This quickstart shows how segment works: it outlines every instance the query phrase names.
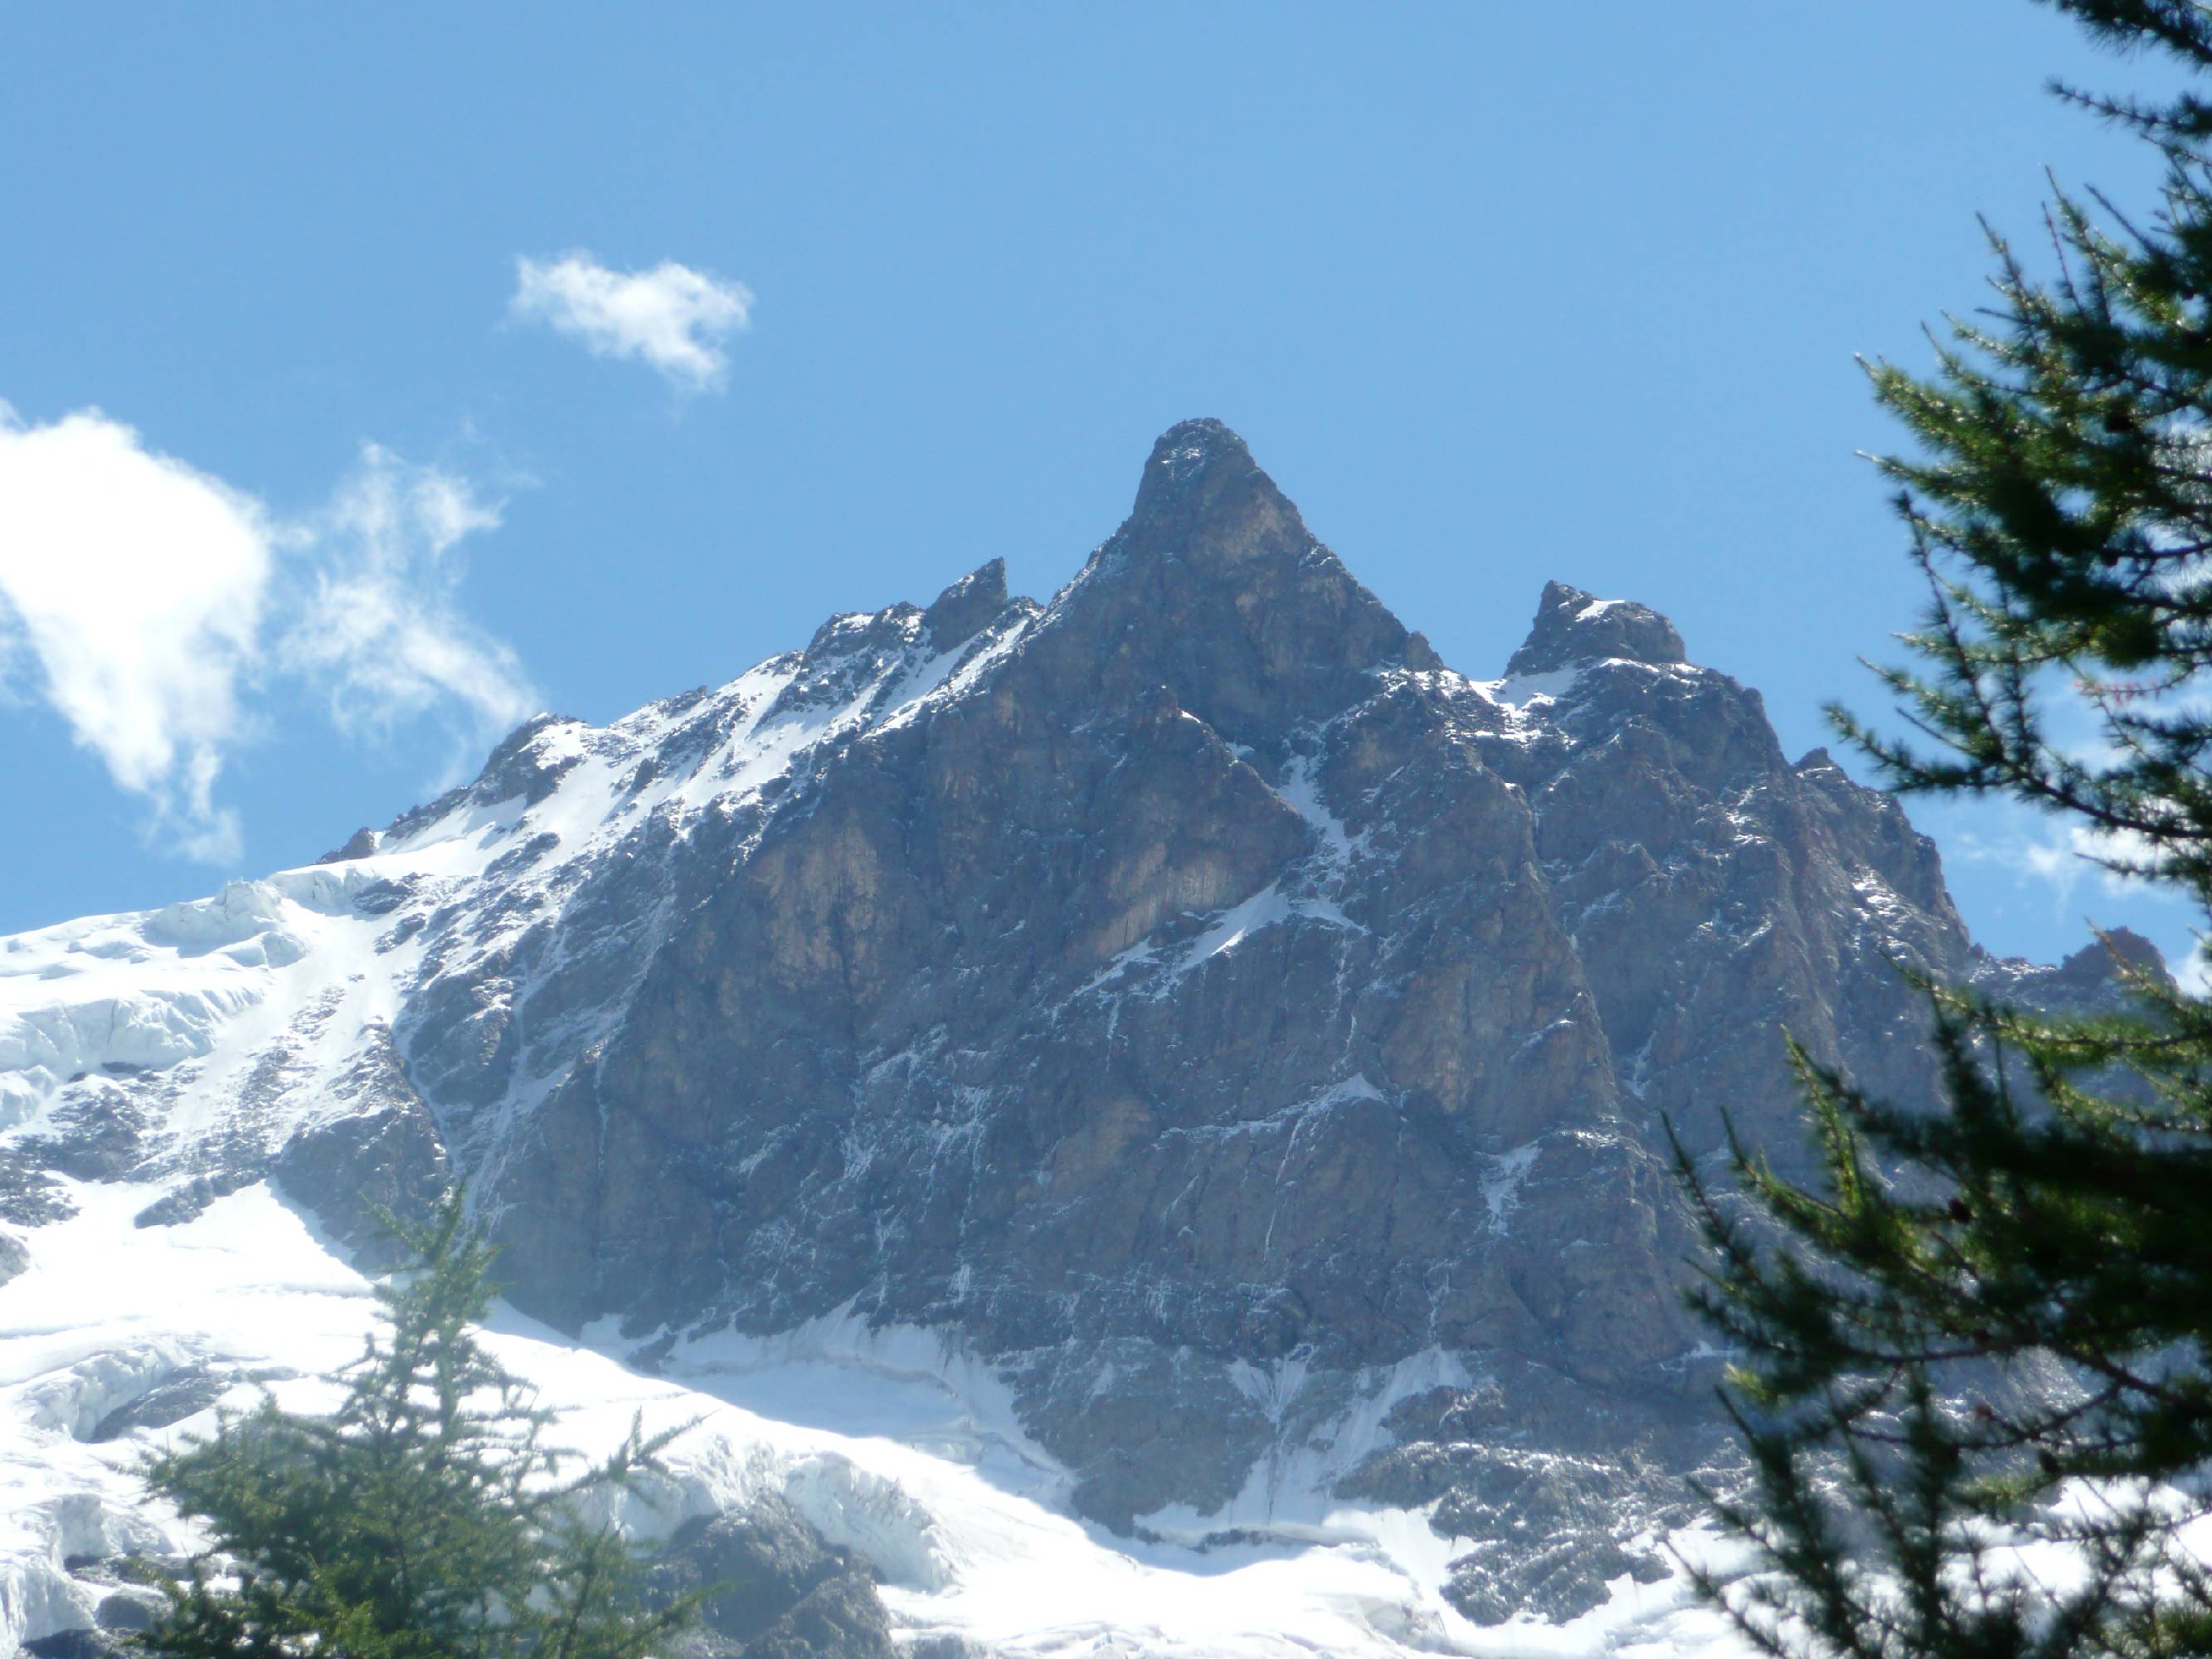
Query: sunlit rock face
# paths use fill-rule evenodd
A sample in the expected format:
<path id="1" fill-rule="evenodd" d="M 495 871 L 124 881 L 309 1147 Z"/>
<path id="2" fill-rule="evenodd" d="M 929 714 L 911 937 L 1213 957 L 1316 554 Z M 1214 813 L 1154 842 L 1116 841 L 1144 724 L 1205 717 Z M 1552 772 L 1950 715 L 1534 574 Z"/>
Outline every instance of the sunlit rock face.
<path id="1" fill-rule="evenodd" d="M 301 870 L 145 917 L 105 918 L 0 944 L 0 1214 L 27 1238 L 69 1211 L 70 1181 L 157 1182 L 140 1225 L 178 1225 L 269 1176 L 342 1245 L 371 1247 L 370 1207 L 416 1212 L 458 1175 L 503 1238 L 515 1304 L 649 1365 L 718 1332 L 757 1338 L 829 1319 L 933 1332 L 994 1378 L 1078 1512 L 1121 1532 L 1193 1540 L 1316 1516 L 1332 1504 L 1424 1506 L 1463 1552 L 1447 1592 L 1468 1616 L 1577 1613 L 1620 1575 L 1657 1572 L 1650 1540 L 1680 1519 L 1679 1474 L 1714 1455 L 1710 1367 L 1676 1295 L 1691 1238 L 1667 1163 L 1665 1123 L 1701 1157 L 1718 1146 L 1723 1114 L 1788 1158 L 1801 1144 L 1782 1031 L 1882 1091 L 1929 1092 L 1923 1009 L 1894 962 L 2063 1003 L 2111 997 L 2105 953 L 2051 970 L 1988 961 L 1969 944 L 1929 841 L 1820 752 L 1789 763 L 1753 690 L 1692 664 L 1665 617 L 1551 582 L 1503 679 L 1455 672 L 1361 586 L 1224 426 L 1197 420 L 1163 435 L 1145 465 L 1131 516 L 1048 605 L 1009 595 L 996 562 L 953 583 L 933 604 L 832 618 L 805 648 L 602 728 L 541 716 L 501 744 L 479 780 Z"/>

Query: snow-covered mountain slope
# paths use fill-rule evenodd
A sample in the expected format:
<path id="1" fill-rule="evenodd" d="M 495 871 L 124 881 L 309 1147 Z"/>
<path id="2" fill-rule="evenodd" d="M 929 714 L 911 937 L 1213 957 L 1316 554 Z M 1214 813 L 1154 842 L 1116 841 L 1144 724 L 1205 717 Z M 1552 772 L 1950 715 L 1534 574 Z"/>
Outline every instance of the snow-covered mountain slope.
<path id="1" fill-rule="evenodd" d="M 1711 1616 L 1686 1606 L 1677 1588 L 1623 1588 L 1613 1602 L 1566 1629 L 1480 1632 L 1439 1598 L 1446 1547 L 1416 1516 L 1344 1507 L 1316 1519 L 1307 1542 L 1222 1547 L 1203 1556 L 1172 1547 L 1120 1546 L 1051 1506 L 1051 1464 L 997 1413 L 988 1384 L 964 1397 L 938 1343 L 815 1330 L 773 1343 L 700 1344 L 659 1377 L 647 1376 L 517 1316 L 502 1321 L 489 1339 L 499 1358 L 538 1383 L 575 1444 L 617 1442 L 638 1411 L 649 1428 L 700 1419 L 673 1458 L 674 1482 L 623 1517 L 648 1537 L 671 1532 L 687 1517 L 743 1509 L 769 1492 L 786 1498 L 821 1534 L 873 1561 L 896 1626 L 921 1651 L 1232 1656 L 1613 1651 L 1625 1638 L 1682 1651 L 1714 1634 Z M 217 1400 L 250 1406 L 258 1378 L 288 1404 L 308 1409 L 329 1393 L 312 1375 L 350 1358 L 371 1316 L 366 1283 L 300 1215 L 258 1184 L 216 1201 L 188 1224 L 134 1229 L 130 1218 L 157 1189 L 117 1184 L 70 1187 L 79 1212 L 38 1233 L 31 1264 L 0 1301 L 0 1650 L 69 1629 L 131 1623 L 131 1593 L 102 1577 L 95 1563 L 124 1553 L 171 1553 L 193 1542 L 190 1531 L 140 1496 L 131 1468 L 144 1449 L 210 1427 Z"/>
<path id="2" fill-rule="evenodd" d="M 393 1063 L 392 1033 L 417 999 L 465 985 L 466 1009 L 447 1017 L 482 1031 L 499 1024 L 501 992 L 517 988 L 482 972 L 525 946 L 541 952 L 532 991 L 592 991 L 538 1034 L 538 1050 L 588 1048 L 664 935 L 678 891 L 671 857 L 702 819 L 756 826 L 799 756 L 911 720 L 933 702 L 957 697 L 1020 635 L 1027 619 L 1018 606 L 990 633 L 939 651 L 910 607 L 878 617 L 842 617 L 826 627 L 812 650 L 765 663 L 717 691 L 672 699 L 602 729 L 541 715 L 503 742 L 477 782 L 349 844 L 346 854 L 147 915 L 94 918 L 0 940 L 0 1123 L 19 1133 L 69 1138 L 81 1123 L 101 1119 L 106 1140 L 156 1167 L 201 1170 L 279 1150 L 307 1129 L 349 1115 Z M 453 1115 L 438 1126 L 468 1146 L 495 1139 L 503 1120 L 532 1106 L 550 1078 L 530 1070 L 483 1120 Z"/>
<path id="3" fill-rule="evenodd" d="M 1661 1152 L 1661 1115 L 1709 1147 L 1723 1107 L 1783 1150 L 1798 1144 L 1778 1026 L 1884 1091 L 1926 1090 L 1920 1006 L 1888 964 L 2002 977 L 2011 994 L 2095 1000 L 2105 964 L 1992 964 L 1967 941 L 1929 842 L 1820 753 L 1787 763 L 1753 690 L 1692 663 L 1663 617 L 1553 584 L 1502 679 L 1455 674 L 1351 577 L 1225 428 L 1187 422 L 1154 448 L 1130 519 L 1048 606 L 1010 597 L 994 564 L 917 607 L 832 619 L 805 649 L 601 728 L 544 716 L 509 737 L 474 782 L 308 866 L 151 914 L 93 918 L 0 941 L 0 1276 L 7 1393 L 0 1449 L 18 1474 L 0 1629 L 46 1637 L 97 1611 L 106 1553 L 162 1523 L 136 1508 L 103 1423 L 173 1432 L 257 1370 L 314 1370 L 327 1343 L 357 1334 L 371 1206 L 416 1209 L 459 1176 L 508 1245 L 519 1355 L 590 1427 L 599 1396 L 718 1397 L 692 1508 L 777 1490 L 824 1536 L 873 1559 L 896 1620 L 1018 1652 L 1493 1651 L 1691 1638 L 1659 1539 L 1694 1522 L 1679 1477 L 1722 1453 L 1706 1403 L 1712 1363 L 1673 1290 L 1688 1237 Z M 821 1496 L 834 1465 L 897 1515 L 865 1524 Z"/>

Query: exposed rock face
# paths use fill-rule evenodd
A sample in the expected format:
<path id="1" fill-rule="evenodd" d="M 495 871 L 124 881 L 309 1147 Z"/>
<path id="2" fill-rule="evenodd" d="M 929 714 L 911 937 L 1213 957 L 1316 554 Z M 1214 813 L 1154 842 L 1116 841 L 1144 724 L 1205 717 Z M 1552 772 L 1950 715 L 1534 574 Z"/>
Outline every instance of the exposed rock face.
<path id="1" fill-rule="evenodd" d="M 1668 1283 L 1680 1251 L 1662 1170 L 1630 1126 L 1594 989 L 1547 884 L 1538 818 L 1482 747 L 1525 744 L 1520 715 L 1447 672 L 1407 666 L 1407 634 L 1312 536 L 1232 434 L 1194 422 L 1155 448 L 1132 518 L 970 696 L 817 761 L 742 862 L 671 932 L 615 1035 L 550 1096 L 497 1178 L 528 1297 L 571 1322 L 613 1309 L 639 1331 L 725 1316 L 763 1331 L 850 1303 L 872 1317 L 955 1326 L 1018 1376 L 1041 1437 L 1081 1472 L 1078 1504 L 1119 1527 L 1169 1502 L 1212 1509 L 1236 1495 L 1276 1430 L 1237 1367 L 1389 1365 L 1430 1347 L 1527 1353 L 1598 1383 L 1638 1382 L 1689 1344 Z"/>
<path id="2" fill-rule="evenodd" d="M 406 1082 L 386 1045 L 348 1079 L 362 1085 L 349 1099 L 356 1113 L 306 1128 L 291 1137 L 268 1168 L 281 1187 L 313 1209 L 336 1236 L 374 1259 L 381 1259 L 396 1247 L 385 1218 L 417 1226 L 428 1220 L 448 1188 L 449 1167 L 430 1114 Z"/>
<path id="3" fill-rule="evenodd" d="M 866 1565 L 848 1551 L 832 1548 L 782 1498 L 767 1495 L 742 1513 L 691 1522 L 670 1540 L 656 1572 L 656 1587 L 671 1597 L 713 1589 L 702 1608 L 699 1626 L 684 1650 L 699 1659 L 896 1659 L 888 1620 Z"/>
<path id="4" fill-rule="evenodd" d="M 207 1367 L 191 1366 L 173 1372 L 107 1412 L 93 1428 L 88 1437 L 96 1443 L 117 1440 L 134 1428 L 165 1428 L 216 1404 L 237 1379 Z"/>
<path id="5" fill-rule="evenodd" d="M 1753 691 L 1696 665 L 1664 617 L 1552 583 L 1502 681 L 1455 673 L 1357 582 L 1225 427 L 1201 420 L 1159 440 L 1127 521 L 1047 607 L 1010 597 L 994 563 L 917 606 L 831 619 L 805 650 L 599 731 L 542 716 L 504 742 L 477 782 L 353 842 L 285 892 L 375 936 L 374 968 L 303 1004 L 319 1032 L 357 1008 L 364 1037 L 320 1073 L 302 1072 L 307 1036 L 271 1046 L 229 1121 L 230 1167 L 264 1168 L 344 1237 L 362 1237 L 363 1204 L 422 1205 L 459 1169 L 513 1249 L 502 1265 L 523 1307 L 569 1329 L 611 1314 L 635 1341 L 724 1328 L 769 1334 L 832 1312 L 941 1330 L 993 1362 L 1085 1514 L 1120 1529 L 1155 1526 L 1169 1506 L 1262 1521 L 1291 1466 L 1374 1501 L 1436 1504 L 1440 1528 L 1493 1547 L 1468 1557 L 1457 1594 L 1470 1611 L 1578 1611 L 1674 1516 L 1675 1474 L 1712 1454 L 1705 1364 L 1674 1291 L 1690 1237 L 1663 1155 L 1667 1120 L 1700 1155 L 1717 1146 L 1722 1111 L 1784 1156 L 1800 1140 L 1782 1030 L 1884 1091 L 1925 1093 L 1924 1012 L 1893 961 L 2085 1006 L 2112 994 L 2106 953 L 2047 970 L 1989 962 L 1969 944 L 1929 841 L 1819 751 L 1790 764 Z M 107 1127 L 17 1146 L 0 1180 L 0 1212 L 21 1220 L 45 1201 L 38 1171 L 203 1170 L 149 1115 L 194 1065 L 186 1028 L 147 1077 L 72 1079 L 48 1111 Z M 280 1133 L 270 1113 L 311 1083 L 346 1108 Z M 268 928 L 269 907 L 242 898 L 179 928 Z M 1342 1429 L 1362 1409 L 1385 1430 L 1365 1442 Z"/>
<path id="6" fill-rule="evenodd" d="M 1684 643 L 1671 623 L 1644 605 L 1629 601 L 1605 600 L 1555 580 L 1546 584 L 1529 637 L 1505 665 L 1508 677 L 1542 674 L 1616 659 L 1654 665 L 1677 664 L 1686 661 Z"/>
<path id="7" fill-rule="evenodd" d="M 1970 951 L 1928 842 L 1821 757 L 1786 763 L 1753 691 L 1686 662 L 1680 635 L 1653 611 L 1551 584 L 1506 682 L 1477 684 L 1444 669 L 1322 547 L 1232 433 L 1194 422 L 1154 448 L 1130 520 L 1036 620 L 1009 606 L 1012 648 L 964 698 L 809 757 L 771 817 L 714 848 L 735 870 L 704 890 L 644 969 L 625 1020 L 556 1085 L 498 1169 L 495 1188 L 534 1305 L 568 1322 L 615 1310 L 637 1332 L 723 1321 L 764 1332 L 835 1309 L 957 1329 L 1015 1378 L 1037 1437 L 1079 1472 L 1078 1507 L 1120 1528 L 1167 1504 L 1218 1507 L 1293 1431 L 1255 1376 L 1298 1368 L 1317 1417 L 1339 1378 L 1442 1347 L 1482 1370 L 1559 1381 L 1591 1412 L 1655 1432 L 1708 1386 L 1673 1289 L 1688 1242 L 1659 1152 L 1662 1116 L 1710 1151 L 1723 1109 L 1786 1152 L 1798 1142 L 1782 1030 L 1886 1089 L 1925 1088 L 1920 1006 L 1888 957 L 1962 974 Z M 986 570 L 914 620 L 897 612 L 818 636 L 786 699 L 854 653 L 892 652 L 907 634 L 969 638 Z"/>

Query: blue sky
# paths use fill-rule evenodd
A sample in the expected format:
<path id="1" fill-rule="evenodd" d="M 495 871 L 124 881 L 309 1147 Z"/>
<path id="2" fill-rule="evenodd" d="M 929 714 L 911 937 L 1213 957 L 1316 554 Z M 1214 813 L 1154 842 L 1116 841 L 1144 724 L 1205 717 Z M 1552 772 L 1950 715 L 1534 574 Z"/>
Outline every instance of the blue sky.
<path id="1" fill-rule="evenodd" d="M 0 520 L 1 672 L 0 929 L 164 901 L 313 857 L 467 772 L 515 711 L 542 706 L 599 720 L 802 642 L 829 612 L 917 599 L 995 555 L 1024 591 L 1048 594 L 1125 512 L 1149 440 L 1188 415 L 1229 420 L 1353 569 L 1462 671 L 1496 673 L 1551 577 L 1661 607 L 1702 659 L 1759 686 L 1792 754 L 1820 741 L 1823 699 L 1876 700 L 1856 659 L 1910 621 L 1917 599 L 1878 482 L 1855 452 L 1889 441 L 1852 354 L 1923 357 L 1919 325 L 1984 292 L 1978 210 L 2032 240 L 2048 167 L 2139 202 L 2150 172 L 2130 144 L 2046 96 L 2046 76 L 2141 83 L 2027 0 L 1866 0 L 1850 7 L 1621 3 L 1441 6 L 11 8 L 0 20 L 0 377 L 23 507 Z M 2032 819 L 1925 806 L 1970 921 L 1994 948 L 2051 957 L 2080 943 L 2086 914 L 2187 945 L 2186 915 L 2105 890 Z"/>

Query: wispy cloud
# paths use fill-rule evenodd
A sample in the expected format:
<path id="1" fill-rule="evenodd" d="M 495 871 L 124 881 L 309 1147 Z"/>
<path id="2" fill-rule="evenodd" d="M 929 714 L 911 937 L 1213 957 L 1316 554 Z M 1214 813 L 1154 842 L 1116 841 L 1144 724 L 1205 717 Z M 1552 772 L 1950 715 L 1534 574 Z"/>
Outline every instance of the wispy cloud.
<path id="1" fill-rule="evenodd" d="M 2108 895 L 2142 888 L 2142 884 L 2111 866 L 2110 860 L 2126 858 L 2127 850 L 2086 827 L 2052 821 L 2044 817 L 1984 810 L 1976 815 L 1984 820 L 1981 827 L 1956 829 L 1944 837 L 1946 848 L 1957 857 L 2006 871 L 2021 886 L 2041 890 L 2048 895 L 2055 916 L 2069 916 L 2085 881 L 2094 881 Z"/>
<path id="2" fill-rule="evenodd" d="M 626 273 L 608 268 L 586 252 L 575 252 L 549 263 L 525 258 L 517 260 L 517 285 L 509 307 L 514 318 L 541 322 L 582 341 L 596 356 L 639 359 L 680 387 L 697 392 L 719 386 L 726 373 L 726 342 L 748 326 L 754 295 L 742 283 L 718 278 L 680 264 L 665 261 L 648 270 Z"/>
<path id="3" fill-rule="evenodd" d="M 2083 878 L 2095 872 L 2063 826 L 2039 829 L 2010 827 L 1995 831 L 1960 830 L 1945 838 L 1949 850 L 1960 858 L 2006 870 L 2019 882 L 2048 889 L 2059 907 L 2068 905 Z"/>
<path id="4" fill-rule="evenodd" d="M 326 698 L 340 728 L 354 734 L 430 714 L 453 720 L 477 741 L 528 712 L 530 696 L 511 652 L 469 625 L 455 608 L 459 542 L 499 522 L 496 507 L 479 501 L 464 480 L 371 447 L 321 513 L 285 520 L 249 494 L 147 446 L 137 430 L 93 409 L 29 426 L 0 404 L 0 668 L 61 715 L 79 744 L 98 756 L 117 785 L 150 803 L 155 825 L 188 857 L 224 864 L 239 856 L 239 822 L 215 793 L 226 757 L 262 730 L 267 709 L 306 690 Z"/>
<path id="5" fill-rule="evenodd" d="M 455 600 L 463 566 L 454 550 L 468 536 L 499 527 L 499 508 L 478 498 L 467 481 L 438 469 L 414 465 L 373 444 L 326 510 L 295 532 L 309 555 L 305 590 L 280 647 L 280 666 L 301 672 L 325 686 L 334 722 L 348 733 L 382 735 L 399 722 L 448 709 L 465 710 L 479 725 L 505 727 L 531 711 L 526 681 L 511 650 L 466 621 Z"/>

